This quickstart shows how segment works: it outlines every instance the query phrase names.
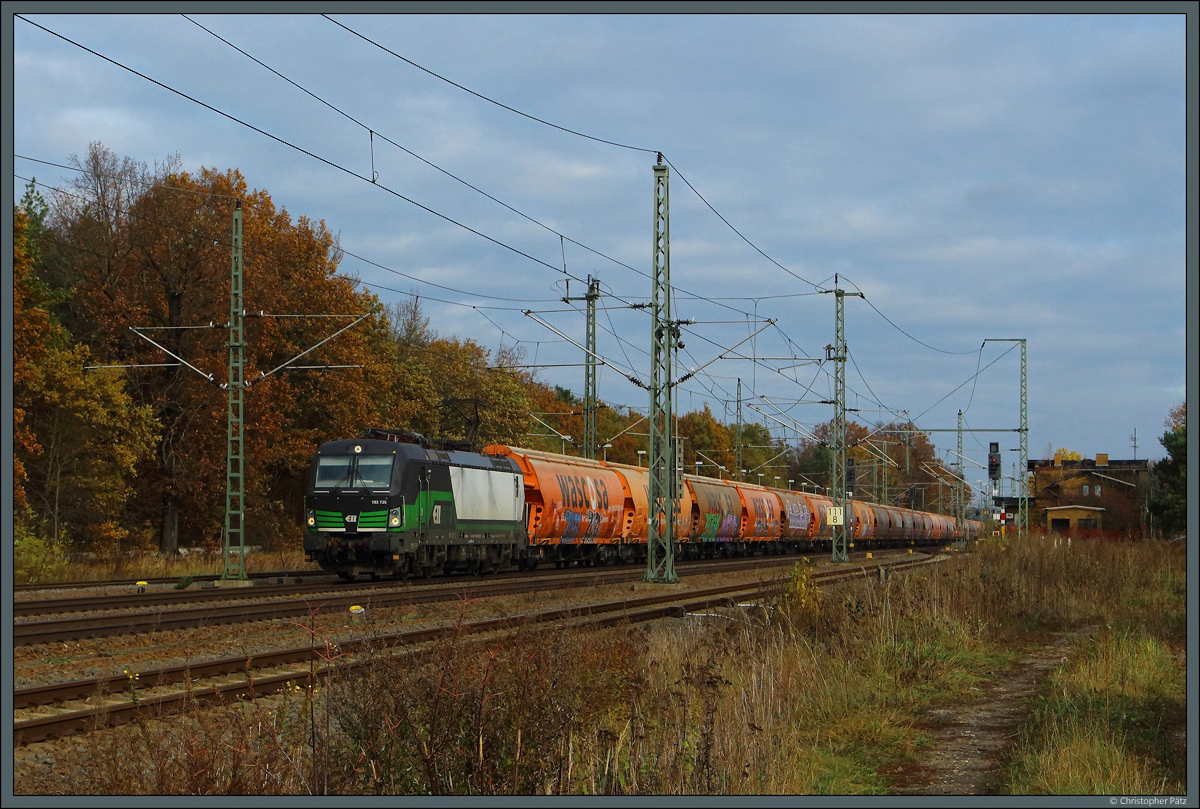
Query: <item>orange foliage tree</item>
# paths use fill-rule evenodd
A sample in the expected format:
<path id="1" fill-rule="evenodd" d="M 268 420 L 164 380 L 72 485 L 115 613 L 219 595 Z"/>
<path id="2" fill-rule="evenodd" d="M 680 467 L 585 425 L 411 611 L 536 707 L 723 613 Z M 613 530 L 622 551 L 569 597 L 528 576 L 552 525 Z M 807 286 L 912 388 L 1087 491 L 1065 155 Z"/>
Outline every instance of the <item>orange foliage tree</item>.
<path id="1" fill-rule="evenodd" d="M 103 369 L 89 370 L 90 354 L 86 347 L 76 344 L 47 308 L 55 297 L 36 275 L 26 245 L 27 212 L 18 209 L 14 215 L 13 309 L 14 409 L 14 518 L 18 535 L 44 538 L 68 547 L 102 546 L 127 536 L 119 527 L 131 490 L 129 482 L 135 463 L 149 452 L 151 427 L 148 409 L 134 406 L 119 374 Z"/>
<path id="2" fill-rule="evenodd" d="M 247 315 L 244 333 L 245 423 L 245 522 L 247 543 L 269 545 L 296 540 L 304 472 L 316 442 L 355 433 L 364 425 L 387 420 L 404 393 L 395 373 L 395 351 L 376 299 L 336 272 L 340 253 L 326 225 L 276 209 L 267 191 L 251 191 L 238 171 L 203 169 L 195 176 L 179 170 L 177 159 L 169 159 L 153 172 L 93 144 L 70 194 L 59 194 L 52 223 L 58 241 L 75 249 L 67 277 L 76 291 L 68 316 L 80 339 L 107 363 L 132 365 L 128 373 L 137 401 L 154 409 L 156 456 L 139 468 L 136 519 L 151 530 L 161 551 L 172 552 L 181 544 L 218 544 L 224 511 L 228 334 L 232 210 L 239 199 L 243 210 L 243 302 Z M 303 357 L 305 366 L 356 366 L 334 370 L 275 370 L 351 321 L 329 317 L 367 314 L 372 317 Z M 141 339 L 131 326 L 159 345 Z"/>

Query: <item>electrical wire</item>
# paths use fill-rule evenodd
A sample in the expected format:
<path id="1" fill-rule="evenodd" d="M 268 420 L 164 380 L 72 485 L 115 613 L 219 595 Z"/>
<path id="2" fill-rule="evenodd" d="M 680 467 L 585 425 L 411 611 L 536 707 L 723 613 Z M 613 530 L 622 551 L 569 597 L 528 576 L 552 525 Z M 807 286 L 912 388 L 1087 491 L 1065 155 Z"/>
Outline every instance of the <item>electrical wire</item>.
<path id="1" fill-rule="evenodd" d="M 64 36 L 24 18 L 19 15 L 14 15 L 34 26 L 113 64 L 165 89 L 202 106 L 248 128 L 311 157 L 325 164 L 351 175 L 356 178 L 372 184 L 388 192 L 409 203 L 462 228 L 478 236 L 519 254 L 520 255 L 557 272 L 561 272 L 568 277 L 572 277 L 565 269 L 561 270 L 514 247 L 491 237 L 487 235 L 417 202 L 406 196 L 384 185 L 377 182 L 373 179 L 364 177 L 356 172 L 318 155 L 270 133 L 207 104 L 184 93 L 168 86 L 137 71 Z M 711 298 L 704 296 L 697 295 L 686 290 L 680 290 L 687 294 L 692 295 L 696 298 L 724 307 L 748 316 L 750 314 L 736 309 Z M 622 266 L 632 270 L 638 274 L 648 278 L 649 274 L 618 262 Z M 377 264 L 376 266 L 414 280 L 419 280 Z M 348 253 L 353 256 L 368 263 L 373 263 L 363 257 Z M 583 245 L 579 245 L 587 249 L 591 249 Z M 419 281 L 424 284 L 431 282 Z"/>
<path id="2" fill-rule="evenodd" d="M 418 202 L 411 198 L 333 161 L 301 147 L 169 86 L 49 29 L 18 15 L 13 16 L 133 74 L 230 120 L 331 167 L 382 190 L 445 221 L 558 273 L 562 270 L 523 251 L 488 235 Z"/>
<path id="3" fill-rule="evenodd" d="M 958 352 L 941 349 L 924 342 L 915 337 L 900 327 L 880 311 L 868 297 L 861 290 L 855 283 L 844 275 L 840 275 L 840 278 L 850 284 L 877 314 L 898 331 L 903 334 L 911 340 L 925 347 L 937 352 L 949 355 L 966 355 L 974 352 L 974 350 Z"/>
<path id="4" fill-rule="evenodd" d="M 560 237 L 560 241 L 570 241 L 575 245 L 613 263 L 635 272 L 640 272 L 635 268 L 596 249 L 567 236 L 548 225 L 514 207 L 393 140 L 377 130 L 360 121 L 250 54 L 184 14 L 183 17 L 272 73 L 372 134 L 377 135 L 383 140 L 439 172 L 543 229 Z"/>
<path id="5" fill-rule="evenodd" d="M 914 421 L 927 413 L 951 395 L 963 387 L 977 378 L 981 373 L 989 368 L 1017 347 L 1014 345 L 1007 350 L 994 360 L 982 368 L 977 370 L 973 375 L 950 391 L 917 416 L 912 419 Z"/>
<path id="6" fill-rule="evenodd" d="M 535 263 L 539 264 L 557 272 L 561 272 L 569 277 L 573 277 L 563 268 L 562 270 L 548 263 L 534 257 L 517 248 L 493 238 L 473 228 L 446 215 L 427 207 L 416 201 L 382 184 L 377 183 L 374 178 L 367 178 L 349 169 L 286 140 L 270 133 L 220 110 L 180 91 L 170 87 L 110 58 L 103 55 L 66 37 L 18 15 L 14 15 L 26 22 L 71 44 L 130 72 L 167 90 L 208 109 L 230 120 L 240 124 L 281 144 L 287 146 L 331 167 L 337 169 L 365 182 L 369 182 L 373 185 L 376 185 L 391 194 L 444 220 L 495 244 L 504 248 L 510 250 Z M 331 18 L 327 15 L 322 15 L 331 22 L 353 34 L 378 47 L 396 57 L 414 66 L 475 96 L 504 108 L 510 111 L 559 130 L 582 137 L 620 147 L 632 149 L 645 152 L 655 152 L 658 150 L 647 149 L 635 147 L 609 140 L 592 136 L 551 123 L 527 114 L 482 95 L 435 73 L 395 53 Z M 754 249 L 780 269 L 799 280 L 819 290 L 820 286 L 795 273 L 769 256 L 736 228 L 718 211 L 699 192 L 677 167 L 672 164 L 669 160 L 666 160 L 667 164 L 676 172 L 685 183 L 712 212 L 735 233 Z M 483 295 L 476 293 L 468 293 L 461 290 L 457 290 L 420 279 L 415 278 L 383 266 L 350 252 L 346 252 L 346 254 L 370 264 L 418 282 L 427 284 L 459 293 L 498 300 L 504 300 L 515 301 L 519 299 L 503 298 L 492 296 Z M 186 20 L 187 19 L 224 42 L 258 63 L 275 74 L 284 79 L 328 106 L 336 110 L 337 108 L 330 105 L 322 99 L 311 93 L 267 66 L 263 63 L 215 34 L 184 15 Z M 939 349 L 924 342 L 914 337 L 894 323 L 875 306 L 872 302 L 868 300 L 868 304 L 887 322 L 906 336 L 918 343 L 933 350 L 949 354 L 965 354 L 974 352 L 952 352 Z M 491 196 L 449 173 L 443 170 L 438 167 L 434 166 L 448 175 L 490 198 L 507 208 L 532 221 L 540 225 L 542 224 Z M 720 306 L 732 309 L 721 302 L 722 299 L 717 299 L 706 296 L 698 295 L 681 289 L 680 291 L 692 296 L 695 300 L 702 300 Z M 647 273 L 640 271 L 617 262 L 620 265 L 633 270 L 639 274 L 648 277 Z M 586 246 L 572 240 L 574 244 L 597 253 L 599 255 L 603 255 Z M 424 159 L 393 142 L 397 147 L 411 154 L 419 159 Z M 354 119 L 350 116 L 342 113 L 344 115 L 370 131 L 370 128 Z M 757 365 L 760 361 L 751 358 L 744 358 L 749 360 Z M 769 298 L 786 297 L 791 296 L 764 296 Z M 541 225 L 552 232 L 558 233 L 547 226 Z M 567 238 L 561 234 L 558 234 L 563 239 Z M 802 293 L 806 295 L 818 293 L 813 293 Z M 749 313 L 741 312 L 743 314 L 749 316 Z M 386 289 L 381 285 L 372 285 L 373 286 L 379 286 Z M 778 373 L 778 369 L 771 369 Z M 750 298 L 746 300 L 758 300 Z M 877 403 L 883 404 L 876 399 Z M 870 388 L 869 383 L 866 387 Z M 622 345 L 623 353 L 624 349 Z"/>
<path id="7" fill-rule="evenodd" d="M 374 46 L 418 69 L 469 94 L 523 117 L 564 132 L 587 139 L 623 148 L 646 153 L 657 153 L 658 150 L 633 146 L 593 136 L 564 127 L 523 112 L 479 93 L 453 81 L 400 55 L 377 42 L 335 20 L 327 14 L 321 14 L 325 19 Z"/>

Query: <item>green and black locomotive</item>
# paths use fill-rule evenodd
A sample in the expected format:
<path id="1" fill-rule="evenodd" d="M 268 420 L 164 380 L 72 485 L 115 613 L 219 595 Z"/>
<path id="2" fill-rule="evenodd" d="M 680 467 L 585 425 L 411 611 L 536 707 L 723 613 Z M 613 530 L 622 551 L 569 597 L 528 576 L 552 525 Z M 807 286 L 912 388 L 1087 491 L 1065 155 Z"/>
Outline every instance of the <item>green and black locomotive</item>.
<path id="1" fill-rule="evenodd" d="M 525 506 L 521 472 L 512 459 L 479 455 L 461 442 L 430 443 L 416 433 L 370 428 L 360 438 L 322 443 L 311 461 L 306 488 L 304 548 L 310 560 L 348 580 L 361 572 L 376 578 L 382 574 L 404 579 L 410 574 L 428 576 L 435 571 L 490 572 L 520 562 L 525 546 Z"/>

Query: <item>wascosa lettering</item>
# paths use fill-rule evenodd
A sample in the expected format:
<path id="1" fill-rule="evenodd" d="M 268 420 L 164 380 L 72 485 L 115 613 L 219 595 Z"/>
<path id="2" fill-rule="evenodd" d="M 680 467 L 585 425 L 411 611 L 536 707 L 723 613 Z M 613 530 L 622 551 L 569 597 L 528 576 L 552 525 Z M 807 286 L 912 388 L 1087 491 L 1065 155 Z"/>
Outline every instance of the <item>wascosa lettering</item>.
<path id="1" fill-rule="evenodd" d="M 563 500 L 563 504 L 566 508 L 578 510 L 594 510 L 607 511 L 609 507 L 609 498 L 605 481 L 586 477 L 558 474 L 556 477 Z"/>

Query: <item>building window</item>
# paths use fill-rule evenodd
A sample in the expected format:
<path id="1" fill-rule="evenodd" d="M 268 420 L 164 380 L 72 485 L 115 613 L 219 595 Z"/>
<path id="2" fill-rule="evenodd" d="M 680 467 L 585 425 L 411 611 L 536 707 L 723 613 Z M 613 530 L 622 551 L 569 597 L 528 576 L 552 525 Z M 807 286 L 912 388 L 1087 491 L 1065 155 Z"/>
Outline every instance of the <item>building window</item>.
<path id="1" fill-rule="evenodd" d="M 1085 497 L 1089 496 L 1089 486 L 1085 484 L 1085 485 L 1082 486 L 1082 496 Z"/>
<path id="2" fill-rule="evenodd" d="M 1100 497 L 1101 495 L 1101 487 L 1098 483 L 1094 488 L 1094 496 L 1096 497 Z"/>

